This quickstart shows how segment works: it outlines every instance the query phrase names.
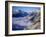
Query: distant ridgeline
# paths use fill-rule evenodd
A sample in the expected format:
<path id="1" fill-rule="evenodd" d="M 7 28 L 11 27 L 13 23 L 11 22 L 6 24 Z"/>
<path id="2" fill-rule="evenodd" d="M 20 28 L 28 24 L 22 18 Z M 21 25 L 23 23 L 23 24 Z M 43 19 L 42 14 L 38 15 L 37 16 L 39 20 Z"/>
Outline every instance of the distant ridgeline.
<path id="1" fill-rule="evenodd" d="M 13 11 L 14 13 L 13 14 L 12 17 L 24 17 L 28 15 L 31 16 L 37 13 L 36 12 L 31 12 L 29 14 L 28 13 L 20 10 L 18 10 L 18 12 L 16 11 L 15 12 Z M 30 14 L 30 15 L 29 14 Z"/>

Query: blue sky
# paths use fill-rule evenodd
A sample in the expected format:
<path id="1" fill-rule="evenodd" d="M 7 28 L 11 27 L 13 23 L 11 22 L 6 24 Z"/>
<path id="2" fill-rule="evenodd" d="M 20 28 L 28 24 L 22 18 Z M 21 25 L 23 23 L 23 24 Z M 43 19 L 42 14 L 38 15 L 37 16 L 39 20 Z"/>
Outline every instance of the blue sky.
<path id="1" fill-rule="evenodd" d="M 40 8 L 41 7 L 28 7 L 18 6 L 14 6 L 12 7 L 13 11 L 17 10 L 21 10 L 27 12 L 35 11 L 36 10 L 37 11 L 38 10 L 39 12 Z"/>

